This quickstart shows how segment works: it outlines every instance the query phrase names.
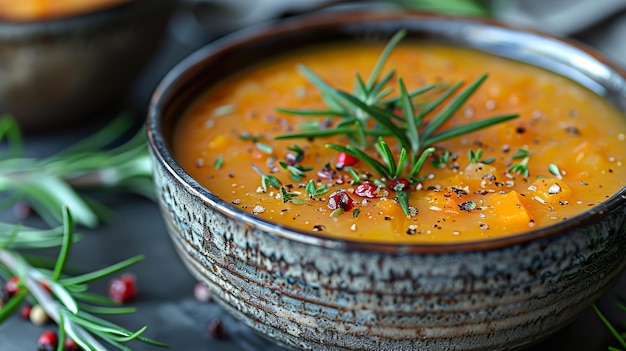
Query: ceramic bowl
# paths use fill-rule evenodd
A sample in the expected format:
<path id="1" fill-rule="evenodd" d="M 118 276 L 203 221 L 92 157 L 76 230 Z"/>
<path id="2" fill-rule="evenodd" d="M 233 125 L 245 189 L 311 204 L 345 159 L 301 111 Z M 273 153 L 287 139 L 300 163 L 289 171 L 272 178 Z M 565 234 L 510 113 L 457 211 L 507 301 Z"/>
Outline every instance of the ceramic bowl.
<path id="1" fill-rule="evenodd" d="M 156 191 L 167 229 L 181 258 L 196 278 L 210 287 L 217 301 L 235 316 L 254 329 L 282 344 L 298 349 L 351 350 L 506 350 L 528 347 L 568 324 L 606 292 L 620 276 L 626 264 L 626 188 L 590 211 L 550 227 L 508 237 L 467 243 L 431 245 L 419 244 L 380 244 L 333 239 L 284 227 L 258 218 L 222 200 L 200 185 L 181 168 L 171 150 L 172 131 L 183 108 L 210 84 L 267 54 L 331 40 L 373 40 L 387 38 L 401 28 L 407 28 L 410 37 L 441 41 L 531 63 L 566 76 L 612 101 L 622 110 L 626 110 L 626 73 L 589 48 L 540 33 L 506 26 L 491 21 L 379 10 L 380 11 L 326 12 L 248 30 L 227 37 L 197 51 L 169 73 L 154 94 L 147 123 L 148 136 L 154 161 Z"/>
<path id="2" fill-rule="evenodd" d="M 7 113 L 14 116 L 22 128 L 30 130 L 44 130 L 73 123 L 85 123 L 111 109 L 112 105 L 120 101 L 159 47 L 164 36 L 170 16 L 175 4 L 175 0 L 136 0 L 116 6 L 78 15 L 47 20 L 25 21 L 0 20 L 0 115 Z"/>

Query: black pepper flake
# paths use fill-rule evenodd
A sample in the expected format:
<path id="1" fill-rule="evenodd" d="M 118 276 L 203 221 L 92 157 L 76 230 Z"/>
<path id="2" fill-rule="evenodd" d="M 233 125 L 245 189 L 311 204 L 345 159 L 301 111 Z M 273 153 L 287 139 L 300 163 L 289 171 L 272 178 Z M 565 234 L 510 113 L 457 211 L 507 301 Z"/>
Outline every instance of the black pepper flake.
<path id="1" fill-rule="evenodd" d="M 580 136 L 580 131 L 577 127 L 573 126 L 568 126 L 570 127 L 566 127 L 565 130 L 567 134 L 575 136 Z"/>
<path id="2" fill-rule="evenodd" d="M 236 175 L 232 172 L 231 172 L 227 175 L 231 178 L 234 178 L 235 176 Z"/>
<path id="3" fill-rule="evenodd" d="M 521 134 L 522 134 L 526 132 L 526 128 L 524 126 L 520 126 L 516 128 L 516 133 Z"/>
<path id="4" fill-rule="evenodd" d="M 385 216 L 384 219 L 386 221 L 390 221 L 393 219 L 391 217 L 387 216 Z"/>
<path id="5" fill-rule="evenodd" d="M 317 224 L 319 225 L 314 225 L 313 227 L 313 231 L 321 231 L 325 230 L 325 226 L 323 225 Z"/>
<path id="6" fill-rule="evenodd" d="M 456 187 L 452 186 L 451 189 L 452 191 L 459 195 L 468 195 L 467 191 L 466 191 L 463 189 Z"/>
<path id="7" fill-rule="evenodd" d="M 483 179 L 492 181 L 496 181 L 497 178 L 496 177 L 493 173 L 486 173 L 480 178 Z"/>
<path id="8" fill-rule="evenodd" d="M 406 232 L 406 234 L 411 235 L 417 234 L 415 233 L 417 232 L 416 227 L 412 226 L 409 226 L 409 227 Z"/>
<path id="9" fill-rule="evenodd" d="M 491 227 L 487 224 L 480 224 L 480 229 L 485 230 L 489 230 L 490 228 Z"/>
<path id="10" fill-rule="evenodd" d="M 476 208 L 476 203 L 472 201 L 467 201 L 458 205 L 458 206 L 461 211 L 470 212 Z"/>

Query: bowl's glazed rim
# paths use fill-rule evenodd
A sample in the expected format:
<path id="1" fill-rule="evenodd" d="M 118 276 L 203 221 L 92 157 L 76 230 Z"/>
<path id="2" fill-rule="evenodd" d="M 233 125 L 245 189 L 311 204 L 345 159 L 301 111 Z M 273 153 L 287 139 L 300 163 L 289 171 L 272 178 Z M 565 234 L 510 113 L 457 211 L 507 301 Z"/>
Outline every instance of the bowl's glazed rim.
<path id="1" fill-rule="evenodd" d="M 542 238 L 556 237 L 598 221 L 598 216 L 604 216 L 617 211 L 626 212 L 626 186 L 611 197 L 578 215 L 548 226 L 516 234 L 493 238 L 445 243 L 386 242 L 345 239 L 294 228 L 279 224 L 253 215 L 221 199 L 203 186 L 187 173 L 170 152 L 162 132 L 163 113 L 168 101 L 184 83 L 184 73 L 188 73 L 202 63 L 205 58 L 262 32 L 277 33 L 284 31 L 297 31 L 297 28 L 309 26 L 340 25 L 347 21 L 351 24 L 361 24 L 371 18 L 379 20 L 412 19 L 439 21 L 462 21 L 483 25 L 487 27 L 509 30 L 513 32 L 556 41 L 584 54 L 621 78 L 620 87 L 626 96 L 626 71 L 610 61 L 594 49 L 574 41 L 558 37 L 536 30 L 504 24 L 493 19 L 479 18 L 466 18 L 412 11 L 404 11 L 372 12 L 367 9 L 335 14 L 325 12 L 323 16 L 312 14 L 289 19 L 269 22 L 229 34 L 195 51 L 169 71 L 155 90 L 150 103 L 146 127 L 150 149 L 161 165 L 181 184 L 191 193 L 200 198 L 202 202 L 230 218 L 244 223 L 247 227 L 260 229 L 268 234 L 303 243 L 322 247 L 352 251 L 359 251 L 402 254 L 409 253 L 445 253 L 475 251 L 496 249 L 507 246 L 524 244 Z M 623 105 L 622 110 L 626 110 L 626 97 L 624 97 Z"/>

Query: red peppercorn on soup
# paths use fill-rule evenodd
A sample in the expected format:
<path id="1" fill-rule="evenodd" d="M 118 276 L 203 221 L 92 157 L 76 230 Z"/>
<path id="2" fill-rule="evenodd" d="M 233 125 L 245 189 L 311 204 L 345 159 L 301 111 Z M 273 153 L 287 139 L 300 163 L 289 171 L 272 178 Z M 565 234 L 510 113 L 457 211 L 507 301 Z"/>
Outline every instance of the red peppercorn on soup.
<path id="1" fill-rule="evenodd" d="M 182 167 L 208 190 L 237 207 L 269 221 L 331 237 L 379 242 L 422 242 L 437 243 L 480 240 L 521 233 L 567 220 L 606 200 L 626 186 L 626 120 L 621 112 L 600 96 L 566 78 L 535 66 L 464 48 L 403 38 L 400 32 L 387 43 L 337 43 L 296 49 L 260 62 L 214 84 L 186 109 L 174 133 L 173 150 Z"/>

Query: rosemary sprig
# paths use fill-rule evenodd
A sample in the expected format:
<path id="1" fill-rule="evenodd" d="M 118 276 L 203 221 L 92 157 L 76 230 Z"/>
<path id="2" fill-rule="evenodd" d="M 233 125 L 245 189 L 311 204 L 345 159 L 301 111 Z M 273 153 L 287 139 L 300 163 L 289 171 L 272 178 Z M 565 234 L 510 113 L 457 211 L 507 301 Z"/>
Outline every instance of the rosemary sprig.
<path id="1" fill-rule="evenodd" d="M 117 303 L 105 297 L 87 293 L 87 283 L 100 279 L 127 268 L 142 259 L 142 256 L 136 256 L 109 267 L 78 276 L 68 276 L 65 272 L 65 266 L 75 239 L 73 219 L 69 210 L 66 206 L 63 211 L 63 227 L 50 230 L 40 230 L 16 227 L 0 232 L 0 236 L 3 240 L 0 246 L 0 266 L 19 278 L 21 285 L 18 293 L 10 298 L 8 302 L 0 309 L 0 324 L 13 314 L 24 299 L 28 296 L 43 308 L 48 316 L 57 323 L 61 336 L 67 335 L 84 350 L 108 350 L 99 340 L 105 341 L 121 350 L 131 350 L 122 344 L 135 339 L 158 347 L 169 347 L 164 344 L 142 336 L 146 329 L 145 326 L 134 332 L 95 316 L 93 313 L 119 314 L 133 312 L 131 308 L 100 307 L 91 304 L 98 302 L 107 306 L 115 306 Z M 60 246 L 58 256 L 53 270 L 35 266 L 15 250 L 33 248 L 31 241 L 35 238 L 44 239 L 39 248 Z M 10 225 L 3 224 L 2 228 L 9 229 Z M 50 287 L 50 292 L 46 290 L 43 286 Z"/>
<path id="2" fill-rule="evenodd" d="M 299 70 L 319 91 L 328 109 L 316 110 L 276 109 L 280 112 L 295 114 L 300 116 L 332 118 L 337 120 L 336 124 L 326 129 L 311 129 L 299 132 L 279 135 L 276 139 L 328 137 L 335 135 L 344 135 L 353 143 L 345 146 L 327 143 L 326 147 L 355 156 L 365 162 L 379 175 L 386 178 L 397 178 L 402 177 L 405 162 L 408 162 L 409 178 L 415 180 L 427 156 L 433 152 L 432 146 L 442 141 L 469 133 L 517 118 L 518 114 L 509 114 L 492 117 L 441 130 L 447 121 L 452 118 L 488 77 L 485 73 L 462 89 L 463 82 L 458 82 L 446 90 L 431 102 L 423 106 L 416 105 L 413 100 L 416 96 L 433 89 L 436 85 L 428 85 L 413 91 L 409 92 L 402 78 L 398 76 L 399 95 L 392 99 L 382 100 L 392 92 L 386 87 L 396 72 L 392 70 L 381 77 L 382 69 L 395 46 L 402 40 L 407 32 L 399 31 L 391 39 L 382 52 L 366 84 L 359 74 L 356 74 L 355 92 L 351 93 L 334 88 L 306 67 L 300 65 Z M 381 143 L 381 138 L 394 138 L 399 147 L 400 153 L 396 161 L 386 142 Z M 375 159 L 366 152 L 373 144 L 384 162 Z M 402 110 L 401 114 L 393 113 L 396 106 Z"/>
<path id="3" fill-rule="evenodd" d="M 0 210 L 13 206 L 18 201 L 26 200 L 43 219 L 50 223 L 53 228 L 45 230 L 19 225 L 0 223 L 0 273 L 20 278 L 20 290 L 0 310 L 0 324 L 14 313 L 24 299 L 32 300 L 41 306 L 49 317 L 57 323 L 61 341 L 68 335 L 84 350 L 106 350 L 102 340 L 122 350 L 131 350 L 124 342 L 136 339 L 159 347 L 165 345 L 142 336 L 145 327 L 133 332 L 95 316 L 94 314 L 117 314 L 134 312 L 133 308 L 119 307 L 117 303 L 105 297 L 89 293 L 87 283 L 122 270 L 141 260 L 143 256 L 137 256 L 96 272 L 72 277 L 65 268 L 72 244 L 82 237 L 73 231 L 74 223 L 94 228 L 107 213 L 104 205 L 82 194 L 80 189 L 100 189 L 130 191 L 153 199 L 151 162 L 144 133 L 140 131 L 128 141 L 112 148 L 129 129 L 132 119 L 126 116 L 117 119 L 101 130 L 59 152 L 43 158 L 24 157 L 22 136 L 17 124 L 9 115 L 0 117 L 0 193 Z M 57 259 L 53 262 L 44 257 L 20 254 L 21 249 L 57 248 L 59 252 Z M 43 288 L 42 283 L 50 289 Z"/>
<path id="4" fill-rule="evenodd" d="M 626 350 L 626 336 L 618 331 L 612 323 L 608 320 L 597 306 L 595 303 L 592 307 L 594 311 L 598 317 L 617 341 L 621 345 L 622 349 L 614 348 L 616 347 L 609 346 L 609 350 L 613 350 L 617 351 L 622 350 Z M 618 303 L 617 307 L 622 311 L 626 311 L 626 306 Z"/>
<path id="5" fill-rule="evenodd" d="M 55 154 L 42 158 L 24 157 L 22 148 L 23 142 L 20 129 L 11 116 L 0 116 L 0 142 L 6 141 L 6 151 L 0 154 L 0 195 L 4 196 L 0 203 L 0 210 L 5 209 L 19 200 L 24 200 L 45 220 L 53 226 L 59 225 L 62 219 L 61 208 L 66 205 L 70 207 L 77 224 L 94 228 L 106 214 L 106 209 L 96 201 L 77 191 L 82 188 L 101 188 L 122 190 L 136 193 L 153 198 L 152 167 L 144 132 L 140 131 L 130 140 L 119 146 L 107 149 L 117 141 L 131 126 L 132 119 L 126 116 L 116 119 L 104 128 L 85 139 Z"/>

